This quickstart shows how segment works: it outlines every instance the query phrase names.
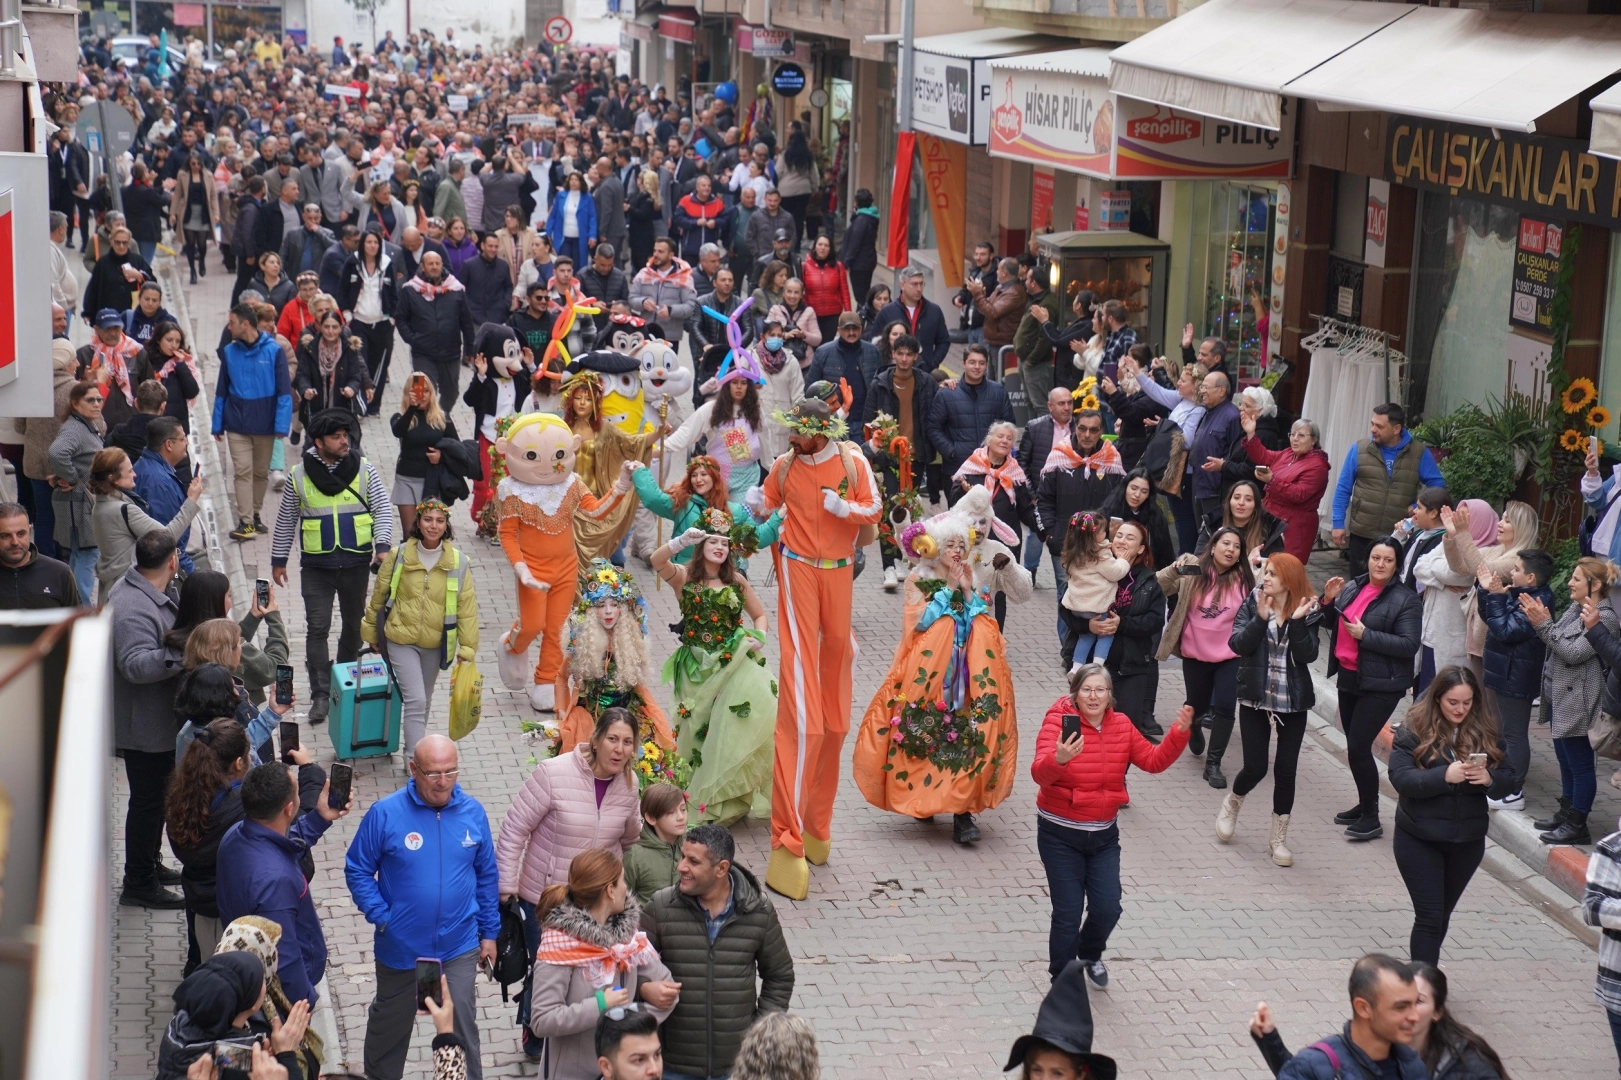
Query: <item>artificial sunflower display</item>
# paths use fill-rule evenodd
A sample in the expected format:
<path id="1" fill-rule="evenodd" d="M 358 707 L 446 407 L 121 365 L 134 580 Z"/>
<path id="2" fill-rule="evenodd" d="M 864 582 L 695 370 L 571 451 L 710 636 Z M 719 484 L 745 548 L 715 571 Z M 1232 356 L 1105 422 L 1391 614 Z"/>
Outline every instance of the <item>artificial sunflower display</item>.
<path id="1" fill-rule="evenodd" d="M 1582 435 L 1573 428 L 1567 428 L 1560 436 L 1560 447 L 1570 453 L 1582 453 L 1585 449 L 1584 445 L 1585 441 Z"/>
<path id="2" fill-rule="evenodd" d="M 1586 424 L 1595 429 L 1604 429 L 1609 427 L 1612 418 L 1610 412 L 1602 406 L 1595 406 L 1586 414 Z"/>
<path id="3" fill-rule="evenodd" d="M 1572 380 L 1561 397 L 1561 406 L 1566 414 L 1575 414 L 1592 405 L 1598 395 L 1595 385 L 1589 378 L 1582 377 Z"/>
<path id="4" fill-rule="evenodd" d="M 1098 398 L 1092 394 L 1086 394 L 1079 399 L 1079 404 L 1082 409 L 1093 410 L 1099 409 L 1100 405 Z"/>

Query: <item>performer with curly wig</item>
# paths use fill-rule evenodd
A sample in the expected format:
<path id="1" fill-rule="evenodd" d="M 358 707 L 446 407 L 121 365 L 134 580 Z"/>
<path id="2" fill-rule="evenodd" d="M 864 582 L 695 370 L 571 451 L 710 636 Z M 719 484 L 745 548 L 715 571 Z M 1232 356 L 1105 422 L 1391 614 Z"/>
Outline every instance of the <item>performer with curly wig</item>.
<path id="1" fill-rule="evenodd" d="M 676 747 L 667 719 L 651 693 L 653 668 L 647 644 L 646 605 L 638 586 L 629 574 L 600 559 L 592 562 L 581 577 L 577 598 L 565 630 L 564 662 L 556 681 L 556 698 L 561 734 L 560 753 L 568 753 L 580 741 L 588 741 L 603 710 L 614 707 L 625 708 L 637 721 L 639 744 L 651 740 L 667 750 Z"/>

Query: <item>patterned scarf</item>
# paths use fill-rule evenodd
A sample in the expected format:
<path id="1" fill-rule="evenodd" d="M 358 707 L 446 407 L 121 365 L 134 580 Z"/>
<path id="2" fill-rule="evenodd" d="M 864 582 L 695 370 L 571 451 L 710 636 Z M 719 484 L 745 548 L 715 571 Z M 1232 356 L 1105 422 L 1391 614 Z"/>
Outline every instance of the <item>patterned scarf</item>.
<path id="1" fill-rule="evenodd" d="M 548 964 L 580 968 L 585 978 L 593 987 L 611 986 L 618 971 L 635 969 L 658 959 L 658 953 L 653 949 L 645 932 L 638 930 L 630 940 L 610 946 L 602 946 L 589 943 L 558 929 L 548 927 L 543 929 L 537 959 Z"/>
<path id="2" fill-rule="evenodd" d="M 998 488 L 1013 499 L 1015 486 L 1022 483 L 1028 483 L 1028 478 L 1019 463 L 1009 454 L 1001 466 L 993 466 L 990 461 L 988 451 L 980 446 L 954 474 L 953 479 L 960 481 L 972 476 L 983 475 L 985 488 L 994 496 Z"/>
<path id="3" fill-rule="evenodd" d="M 317 357 L 320 372 L 324 379 L 331 381 L 334 375 L 336 367 L 341 357 L 342 347 L 342 340 L 328 344 L 324 336 L 318 336 L 317 341 Z"/>
<path id="4" fill-rule="evenodd" d="M 195 380 L 201 385 L 201 374 L 192 355 L 178 349 L 174 356 L 168 359 L 156 373 L 156 378 L 160 381 L 167 379 L 174 371 L 178 365 L 182 364 L 190 370 Z"/>
<path id="5" fill-rule="evenodd" d="M 793 356 L 786 346 L 774 354 L 765 348 L 762 340 L 753 351 L 759 360 L 761 366 L 766 373 L 774 375 L 782 371 L 786 363 Z"/>
<path id="6" fill-rule="evenodd" d="M 1088 478 L 1106 475 L 1125 475 L 1119 452 L 1111 441 L 1104 440 L 1091 455 L 1083 455 L 1067 442 L 1061 443 L 1056 440 L 1042 470 L 1043 475 L 1057 468 L 1069 473 L 1078 467 L 1085 470 L 1084 475 Z"/>
<path id="7" fill-rule="evenodd" d="M 135 397 L 128 366 L 128 361 L 141 351 L 140 343 L 128 335 L 121 335 L 117 345 L 108 346 L 97 336 L 92 340 L 93 355 L 106 371 L 112 381 L 122 392 L 130 405 L 135 405 Z"/>
<path id="8" fill-rule="evenodd" d="M 405 287 L 418 292 L 430 301 L 448 292 L 458 292 L 465 291 L 462 283 L 452 275 L 446 273 L 439 283 L 432 283 L 417 275 L 407 282 Z"/>
<path id="9" fill-rule="evenodd" d="M 280 924 L 259 916 L 241 916 L 226 927 L 216 948 L 216 955 L 239 951 L 250 953 L 261 961 L 267 974 L 264 1009 L 267 1015 L 273 1012 L 279 1021 L 284 1021 L 293 1007 L 277 975 L 279 942 L 283 933 Z M 322 1062 L 326 1062 L 326 1049 L 320 1035 L 311 1027 L 307 1029 L 301 1045 Z"/>

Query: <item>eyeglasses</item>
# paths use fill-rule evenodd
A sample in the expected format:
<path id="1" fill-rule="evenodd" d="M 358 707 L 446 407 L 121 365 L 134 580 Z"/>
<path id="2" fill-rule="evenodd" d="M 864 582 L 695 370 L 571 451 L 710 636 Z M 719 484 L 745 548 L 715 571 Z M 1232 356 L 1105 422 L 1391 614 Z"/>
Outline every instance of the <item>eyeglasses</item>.
<path id="1" fill-rule="evenodd" d="M 628 1013 L 638 1013 L 642 1011 L 640 1002 L 633 1001 L 622 1006 L 618 1006 L 605 1010 L 605 1015 L 614 1022 L 622 1022 Z"/>
<path id="2" fill-rule="evenodd" d="M 1077 432 L 1088 434 L 1097 434 L 1101 435 L 1103 428 L 1099 425 L 1077 425 Z"/>
<path id="3" fill-rule="evenodd" d="M 423 771 L 413 764 L 413 769 L 416 769 L 418 774 L 422 779 L 435 783 L 446 781 L 454 781 L 459 775 L 459 769 L 439 772 L 431 772 Z"/>
<path id="4" fill-rule="evenodd" d="M 1078 695 L 1090 697 L 1102 696 L 1107 695 L 1109 691 L 1107 687 L 1083 687 L 1077 691 Z"/>

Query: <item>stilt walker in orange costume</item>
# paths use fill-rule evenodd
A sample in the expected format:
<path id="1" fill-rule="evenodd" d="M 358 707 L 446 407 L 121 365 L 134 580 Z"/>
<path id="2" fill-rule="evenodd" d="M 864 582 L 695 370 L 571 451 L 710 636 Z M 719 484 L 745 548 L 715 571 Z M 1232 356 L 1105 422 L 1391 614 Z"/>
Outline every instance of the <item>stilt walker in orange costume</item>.
<path id="1" fill-rule="evenodd" d="M 787 515 L 772 553 L 779 584 L 779 645 L 781 653 L 773 778 L 771 854 L 765 884 L 787 897 L 804 900 L 809 891 L 809 864 L 824 865 L 830 853 L 832 808 L 838 787 L 842 745 L 850 727 L 854 642 L 851 630 L 853 559 L 863 532 L 875 533 L 882 509 L 881 492 L 860 448 L 839 440 L 847 428 L 821 400 L 807 400 L 772 418 L 789 429 L 791 450 L 774 463 L 762 487 L 766 514 L 784 508 Z"/>
<path id="2" fill-rule="evenodd" d="M 527 690 L 533 709 L 551 712 L 555 706 L 555 682 L 562 664 L 563 631 L 575 600 L 579 565 L 574 530 L 576 516 L 597 522 L 615 510 L 631 488 L 628 470 L 623 472 L 600 500 L 573 471 L 580 440 L 560 418 L 551 414 L 535 413 L 521 415 L 495 443 L 508 474 L 497 487 L 499 537 L 518 581 L 519 621 L 501 638 L 497 665 L 503 685 L 512 690 Z M 528 650 L 538 636 L 541 640 L 538 663 L 529 670 Z"/>

